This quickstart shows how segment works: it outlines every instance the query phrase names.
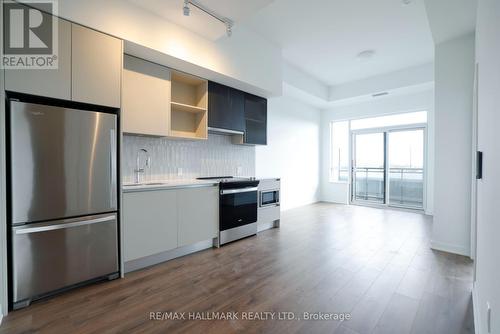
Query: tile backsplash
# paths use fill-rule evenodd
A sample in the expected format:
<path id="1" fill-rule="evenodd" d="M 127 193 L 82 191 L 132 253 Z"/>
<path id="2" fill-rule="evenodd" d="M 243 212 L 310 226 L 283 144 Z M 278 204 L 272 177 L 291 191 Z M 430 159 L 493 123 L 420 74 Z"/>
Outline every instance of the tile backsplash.
<path id="1" fill-rule="evenodd" d="M 122 173 L 123 182 L 133 182 L 136 165 L 137 152 L 142 148 L 147 150 L 151 159 L 151 168 L 146 168 L 142 178 L 146 181 L 181 179 L 189 179 L 201 176 L 239 175 L 244 176 L 255 176 L 255 147 L 235 145 L 231 143 L 231 136 L 209 134 L 208 140 L 196 141 L 124 135 L 123 140 Z M 141 167 L 144 162 L 145 156 L 141 154 Z M 179 175 L 179 168 L 182 169 L 182 175 Z"/>

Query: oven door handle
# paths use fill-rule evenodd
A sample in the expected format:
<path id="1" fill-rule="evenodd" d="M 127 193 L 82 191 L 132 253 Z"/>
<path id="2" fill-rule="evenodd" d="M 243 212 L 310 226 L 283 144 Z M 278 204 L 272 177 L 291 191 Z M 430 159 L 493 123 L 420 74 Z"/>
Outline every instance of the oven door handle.
<path id="1" fill-rule="evenodd" d="M 249 192 L 253 192 L 258 190 L 258 187 L 252 187 L 250 188 L 230 189 L 225 190 L 221 190 L 220 193 L 222 195 L 232 194 Z"/>

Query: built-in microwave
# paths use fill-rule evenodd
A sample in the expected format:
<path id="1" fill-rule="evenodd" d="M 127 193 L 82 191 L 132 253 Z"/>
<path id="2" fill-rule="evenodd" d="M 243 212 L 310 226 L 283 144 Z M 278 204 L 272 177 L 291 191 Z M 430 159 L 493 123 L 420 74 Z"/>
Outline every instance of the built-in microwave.
<path id="1" fill-rule="evenodd" d="M 273 190 L 270 190 L 260 191 L 259 202 L 260 207 L 271 206 L 275 206 L 279 205 L 279 192 L 281 192 L 277 189 Z"/>

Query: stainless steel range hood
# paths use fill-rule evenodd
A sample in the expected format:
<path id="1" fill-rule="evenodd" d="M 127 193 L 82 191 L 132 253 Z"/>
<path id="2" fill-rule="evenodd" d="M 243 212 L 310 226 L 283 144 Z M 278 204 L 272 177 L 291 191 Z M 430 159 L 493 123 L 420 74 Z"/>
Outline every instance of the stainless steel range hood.
<path id="1" fill-rule="evenodd" d="M 220 128 L 208 127 L 208 132 L 210 133 L 226 135 L 244 135 L 244 132 L 242 131 L 233 130 L 225 129 Z"/>

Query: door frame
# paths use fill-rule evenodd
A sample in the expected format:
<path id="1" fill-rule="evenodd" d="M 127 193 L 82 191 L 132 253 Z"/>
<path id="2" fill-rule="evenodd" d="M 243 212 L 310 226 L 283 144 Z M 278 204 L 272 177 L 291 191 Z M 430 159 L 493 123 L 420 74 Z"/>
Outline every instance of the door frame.
<path id="1" fill-rule="evenodd" d="M 350 130 L 349 171 L 350 169 L 349 178 L 350 183 L 349 192 L 349 203 L 355 205 L 371 206 L 383 208 L 393 208 L 413 210 L 421 212 L 425 212 L 427 205 L 427 189 L 428 159 L 427 154 L 428 152 L 427 123 L 415 123 L 417 124 L 399 125 L 373 128 Z M 389 155 L 388 151 L 389 143 L 389 138 L 388 134 L 392 132 L 410 131 L 413 130 L 423 130 L 423 203 L 422 208 L 416 207 L 411 207 L 400 205 L 391 205 L 388 200 L 390 195 L 389 182 L 389 168 L 386 167 L 389 165 Z M 355 140 L 355 136 L 359 134 L 370 134 L 373 133 L 384 133 L 384 203 L 379 203 L 377 202 L 354 200 L 354 176 Z"/>
<path id="2" fill-rule="evenodd" d="M 478 180 L 476 175 L 477 171 L 477 152 L 479 151 L 478 140 L 478 91 L 479 69 L 479 63 L 475 63 L 475 68 L 474 77 L 473 98 L 472 121 L 472 148 L 471 153 L 472 157 L 471 178 L 471 220 L 470 235 L 471 233 L 470 242 L 470 257 L 473 261 L 476 259 L 477 249 L 477 240 L 478 206 Z M 474 261 L 473 280 L 476 281 L 476 261 Z"/>

